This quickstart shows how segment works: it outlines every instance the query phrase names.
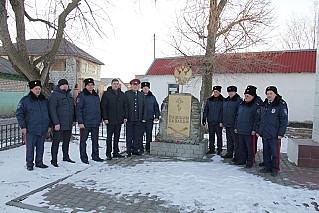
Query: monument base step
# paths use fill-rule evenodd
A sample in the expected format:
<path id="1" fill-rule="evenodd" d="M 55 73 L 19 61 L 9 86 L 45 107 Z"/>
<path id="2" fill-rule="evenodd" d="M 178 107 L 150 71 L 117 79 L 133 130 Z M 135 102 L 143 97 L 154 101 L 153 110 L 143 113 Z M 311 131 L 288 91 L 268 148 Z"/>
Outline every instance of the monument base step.
<path id="1" fill-rule="evenodd" d="M 200 143 L 196 144 L 179 143 L 163 142 L 152 142 L 150 148 L 150 154 L 155 155 L 165 156 L 176 157 L 182 157 L 189 158 L 202 159 L 205 154 L 206 154 L 208 145 L 208 141 L 207 139 L 203 139 Z"/>
<path id="2" fill-rule="evenodd" d="M 296 164 L 298 166 L 302 167 L 319 168 L 319 143 L 317 143 L 310 139 L 289 139 L 288 144 L 288 148 L 287 153 L 289 160 Z"/>

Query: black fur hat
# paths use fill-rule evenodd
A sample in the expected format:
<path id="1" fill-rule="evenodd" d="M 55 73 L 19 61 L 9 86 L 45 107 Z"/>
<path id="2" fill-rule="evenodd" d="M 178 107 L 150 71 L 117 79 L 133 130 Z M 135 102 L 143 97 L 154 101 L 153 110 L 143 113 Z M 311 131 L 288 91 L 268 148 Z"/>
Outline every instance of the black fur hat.
<path id="1" fill-rule="evenodd" d="M 88 78 L 84 80 L 85 85 L 86 87 L 89 83 L 93 83 L 94 86 L 94 80 L 92 78 Z"/>
<path id="2" fill-rule="evenodd" d="M 30 89 L 32 89 L 37 86 L 43 87 L 41 85 L 41 81 L 39 80 L 33 80 L 35 81 L 31 81 L 27 84 L 29 84 Z"/>
<path id="3" fill-rule="evenodd" d="M 148 82 L 143 82 L 141 83 L 141 87 L 142 89 L 145 85 L 146 86 L 150 88 L 150 83 Z"/>
<path id="4" fill-rule="evenodd" d="M 228 86 L 227 88 L 227 92 L 237 92 L 237 87 L 235 86 Z"/>
<path id="5" fill-rule="evenodd" d="M 213 92 L 214 90 L 218 90 L 220 93 L 222 88 L 221 86 L 214 86 L 213 88 Z"/>

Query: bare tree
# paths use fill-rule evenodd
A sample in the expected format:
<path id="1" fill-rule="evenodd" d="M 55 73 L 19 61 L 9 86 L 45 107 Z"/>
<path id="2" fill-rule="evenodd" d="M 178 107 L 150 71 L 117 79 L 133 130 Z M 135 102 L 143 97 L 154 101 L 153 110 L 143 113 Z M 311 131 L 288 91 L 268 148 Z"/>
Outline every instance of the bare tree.
<path id="1" fill-rule="evenodd" d="M 93 29 L 101 35 L 103 34 L 94 15 L 96 3 L 85 0 L 60 0 L 58 1 L 48 0 L 45 6 L 46 9 L 44 14 L 40 15 L 38 11 L 43 11 L 43 8 L 38 8 L 36 0 L 32 8 L 29 1 L 21 0 L 0 0 L 0 39 L 4 49 L 8 56 L 10 62 L 19 75 L 23 77 L 29 81 L 32 80 L 40 79 L 44 85 L 43 92 L 47 97 L 50 93 L 48 85 L 49 71 L 52 63 L 56 55 L 64 35 L 67 24 L 74 27 L 79 23 L 81 27 L 77 34 L 83 33 L 87 36 L 90 29 Z M 43 23 L 48 33 L 47 37 L 55 39 L 52 48 L 45 54 L 37 58 L 30 57 L 27 47 L 26 40 L 26 27 L 25 18 L 32 23 Z M 27 8 L 31 8 L 36 17 L 32 17 L 26 9 Z M 10 34 L 16 34 L 16 44 L 15 46 Z M 15 22 L 15 30 L 10 28 L 10 22 Z"/>
<path id="2" fill-rule="evenodd" d="M 288 20 L 284 29 L 283 33 L 281 33 L 282 47 L 288 49 L 315 49 L 317 45 L 317 40 L 316 42 L 317 34 L 317 11 L 315 8 L 314 13 L 314 18 L 307 16 L 298 17 L 294 15 L 293 17 Z"/>
<path id="3" fill-rule="evenodd" d="M 197 55 L 205 55 L 200 59 L 196 58 L 196 70 L 198 70 L 202 78 L 202 83 L 200 95 L 200 100 L 203 108 L 205 101 L 211 94 L 213 73 L 219 72 L 221 68 L 226 66 L 219 66 L 226 61 L 218 61 L 216 58 L 217 55 L 223 55 L 227 53 L 236 53 L 241 52 L 263 40 L 267 29 L 270 25 L 272 21 L 272 9 L 271 0 L 212 0 L 208 1 L 202 0 L 188 0 L 177 25 L 178 36 L 173 36 L 173 45 L 179 54 L 187 58 Z M 247 54 L 241 54 L 240 57 L 236 57 L 237 62 L 246 60 Z"/>

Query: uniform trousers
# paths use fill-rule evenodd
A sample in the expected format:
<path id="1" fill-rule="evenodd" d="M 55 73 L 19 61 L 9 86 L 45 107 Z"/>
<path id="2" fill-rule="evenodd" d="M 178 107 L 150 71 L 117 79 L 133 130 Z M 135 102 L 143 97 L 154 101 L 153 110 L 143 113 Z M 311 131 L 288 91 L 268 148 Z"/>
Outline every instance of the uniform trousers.
<path id="1" fill-rule="evenodd" d="M 98 160 L 99 158 L 99 147 L 98 142 L 99 126 L 95 126 L 97 127 L 89 127 L 81 128 L 80 131 L 80 157 L 82 162 L 84 162 L 88 161 L 88 158 L 86 150 L 86 142 L 88 138 L 89 133 L 91 132 L 92 148 L 92 152 L 91 156 L 93 160 Z"/>
<path id="2" fill-rule="evenodd" d="M 72 135 L 71 130 L 63 130 L 57 131 L 53 130 L 53 139 L 51 149 L 51 162 L 57 162 L 57 158 L 59 146 L 59 144 L 62 137 L 63 144 L 62 142 L 62 147 L 63 159 L 68 160 L 66 159 L 70 159 L 69 154 L 69 146 L 71 135 Z"/>
<path id="3" fill-rule="evenodd" d="M 146 147 L 145 147 L 147 151 L 150 151 L 150 144 L 152 140 L 152 136 L 153 124 L 153 120 L 147 120 L 144 124 L 143 122 L 144 127 L 144 131 L 146 134 Z M 141 150 L 145 150 L 144 149 L 142 145 Z"/>
<path id="4" fill-rule="evenodd" d="M 238 135 L 234 132 L 234 128 L 232 127 L 225 127 L 226 129 L 227 148 L 227 155 L 233 157 L 235 151 L 235 157 L 238 157 L 239 152 L 238 141 Z"/>
<path id="5" fill-rule="evenodd" d="M 126 124 L 126 138 L 127 154 L 136 153 L 137 153 L 139 148 L 143 145 L 143 137 L 144 129 L 143 125 L 141 121 L 128 121 Z"/>
<path id="6" fill-rule="evenodd" d="M 35 165 L 42 165 L 43 163 L 44 144 L 46 134 L 36 135 L 28 133 L 25 135 L 26 153 L 26 162 L 27 166 L 34 166 L 34 152 L 36 148 L 36 152 Z"/>
<path id="7" fill-rule="evenodd" d="M 242 163 L 246 163 L 246 165 L 253 165 L 255 160 L 255 150 L 254 146 L 256 138 L 256 136 L 254 135 L 248 135 L 238 134 L 239 138 L 240 153 L 239 154 L 239 162 Z"/>
<path id="8" fill-rule="evenodd" d="M 208 121 L 209 135 L 209 147 L 210 151 L 214 151 L 215 149 L 215 133 L 217 136 L 217 151 L 220 152 L 222 151 L 222 128 L 218 125 L 220 124 L 216 124 L 209 122 Z"/>
<path id="9" fill-rule="evenodd" d="M 119 153 L 119 149 L 118 145 L 120 134 L 121 128 L 121 124 L 116 125 L 108 124 L 107 125 L 107 137 L 106 142 L 107 140 L 107 145 L 106 156 L 110 157 L 111 156 L 112 148 L 112 137 L 114 133 L 113 144 L 113 155 Z"/>
<path id="10" fill-rule="evenodd" d="M 263 137 L 262 139 L 263 143 L 263 158 L 265 165 L 265 169 L 268 170 L 275 171 L 279 172 L 280 168 L 280 151 L 281 141 L 280 139 L 266 138 Z"/>

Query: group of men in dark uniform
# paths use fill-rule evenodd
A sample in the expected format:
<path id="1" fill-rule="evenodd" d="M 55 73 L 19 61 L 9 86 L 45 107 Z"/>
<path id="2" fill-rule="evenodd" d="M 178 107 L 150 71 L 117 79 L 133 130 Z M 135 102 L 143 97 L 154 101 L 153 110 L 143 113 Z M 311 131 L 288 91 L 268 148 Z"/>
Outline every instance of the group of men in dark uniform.
<path id="1" fill-rule="evenodd" d="M 146 151 L 149 152 L 152 139 L 153 122 L 158 120 L 160 115 L 158 104 L 155 97 L 150 90 L 150 82 L 142 82 L 141 87 L 143 91 L 139 91 L 140 80 L 136 79 L 130 80 L 131 90 L 123 93 L 119 87 L 119 79 L 113 79 L 110 86 L 103 94 L 101 99 L 94 89 L 94 80 L 90 78 L 84 80 L 84 89 L 78 94 L 75 105 L 66 79 L 60 79 L 47 100 L 41 92 L 41 81 L 29 81 L 30 93 L 22 98 L 17 107 L 16 116 L 22 132 L 25 136 L 27 151 L 26 155 L 27 169 L 33 171 L 34 163 L 34 152 L 36 147 L 35 167 L 48 168 L 43 162 L 44 143 L 46 134 L 53 128 L 53 140 L 51 148 L 51 164 L 58 168 L 58 151 L 60 140 L 63 140 L 62 148 L 63 160 L 74 164 L 69 155 L 69 144 L 72 133 L 72 128 L 77 120 L 80 130 L 80 160 L 87 165 L 89 161 L 86 149 L 86 142 L 90 132 L 92 143 L 92 159 L 99 162 L 105 160 L 99 157 L 99 146 L 98 142 L 99 128 L 102 121 L 107 125 L 107 143 L 106 154 L 107 160 L 112 160 L 112 157 L 125 157 L 120 152 L 118 145 L 122 124 L 126 124 L 126 136 L 127 156 L 138 155 L 144 152 L 143 139 L 144 131 L 146 135 Z M 209 154 L 215 153 L 215 134 L 217 138 L 217 154 L 222 155 L 222 129 L 226 128 L 227 148 L 227 154 L 221 157 L 232 158 L 236 165 L 245 165 L 248 169 L 254 165 L 258 136 L 262 137 L 263 145 L 263 168 L 261 172 L 270 173 L 274 176 L 278 175 L 280 162 L 280 145 L 288 124 L 288 113 L 287 104 L 278 93 L 277 88 L 273 86 L 267 87 L 265 92 L 267 97 L 264 102 L 257 94 L 255 86 L 248 85 L 244 93 L 244 100 L 238 95 L 236 86 L 227 86 L 228 97 L 224 98 L 221 94 L 222 86 L 213 86 L 213 96 L 208 98 L 204 109 L 202 122 L 204 126 L 208 121 L 209 137 Z"/>
<path id="2" fill-rule="evenodd" d="M 236 165 L 246 165 L 246 168 L 250 168 L 254 165 L 255 159 L 255 155 L 257 151 L 257 143 L 258 137 L 262 137 L 263 147 L 263 162 L 259 165 L 265 167 L 259 171 L 263 173 L 271 173 L 272 176 L 277 176 L 280 168 L 280 150 L 281 140 L 284 136 L 288 123 L 288 109 L 286 103 L 279 94 L 275 86 L 270 86 L 266 88 L 265 93 L 267 97 L 264 102 L 257 94 L 255 86 L 250 85 L 245 89 L 243 101 L 237 93 L 237 86 L 231 86 L 227 87 L 228 97 L 224 98 L 221 94 L 221 86 L 213 86 L 213 96 L 207 99 L 203 115 L 202 124 L 205 126 L 208 121 L 209 137 L 209 154 L 215 153 L 215 134 L 217 138 L 217 154 L 221 156 L 222 150 L 222 130 L 224 126 L 226 130 L 227 146 L 227 153 L 222 158 L 232 158 Z"/>
<path id="3" fill-rule="evenodd" d="M 92 154 L 91 156 L 94 161 L 100 162 L 105 160 L 99 157 L 99 146 L 98 142 L 99 128 L 102 121 L 107 125 L 107 143 L 106 154 L 107 160 L 112 160 L 112 157 L 124 157 L 120 153 L 118 145 L 121 128 L 123 122 L 126 126 L 127 156 L 136 155 L 140 155 L 144 152 L 143 139 L 144 132 L 146 132 L 146 151 L 150 152 L 150 143 L 152 140 L 152 135 L 153 121 L 159 119 L 159 107 L 155 97 L 149 90 L 150 86 L 150 82 L 142 82 L 142 91 L 138 91 L 140 80 L 134 78 L 130 83 L 132 89 L 123 93 L 119 87 L 119 83 L 118 79 L 113 79 L 109 88 L 104 92 L 100 102 L 100 98 L 94 89 L 94 81 L 92 78 L 84 79 L 84 89 L 78 94 L 75 105 L 66 79 L 60 79 L 47 100 L 41 92 L 41 81 L 29 81 L 30 93 L 22 98 L 19 103 L 17 108 L 16 115 L 19 125 L 23 134 L 25 134 L 27 171 L 33 170 L 34 164 L 34 152 L 36 149 L 36 155 L 35 166 L 39 168 L 47 168 L 48 166 L 43 163 L 44 144 L 46 133 L 53 129 L 53 140 L 51 148 L 51 163 L 54 167 L 58 167 L 58 149 L 61 138 L 62 142 L 63 161 L 75 163 L 69 156 L 69 145 L 73 127 L 77 121 L 80 128 L 80 160 L 87 165 L 89 161 L 86 150 L 86 142 L 90 132 L 92 143 Z"/>

